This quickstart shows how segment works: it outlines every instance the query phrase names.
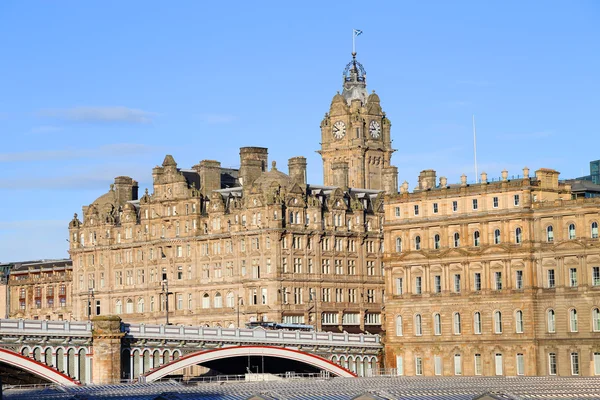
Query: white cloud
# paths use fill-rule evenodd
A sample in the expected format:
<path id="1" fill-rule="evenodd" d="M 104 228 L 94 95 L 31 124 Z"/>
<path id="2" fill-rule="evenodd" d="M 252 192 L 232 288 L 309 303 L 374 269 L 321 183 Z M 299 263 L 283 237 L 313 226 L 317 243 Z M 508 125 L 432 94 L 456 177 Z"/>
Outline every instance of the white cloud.
<path id="1" fill-rule="evenodd" d="M 158 148 L 142 144 L 128 143 L 119 143 L 100 146 L 95 148 L 80 149 L 74 148 L 50 150 L 43 150 L 8 153 L 0 153 L 0 163 L 15 162 L 25 162 L 50 160 L 81 159 L 127 156 L 148 153 Z"/>
<path id="2" fill-rule="evenodd" d="M 217 114 L 210 113 L 206 114 L 200 114 L 200 119 L 204 122 L 210 124 L 225 124 L 230 123 L 236 120 L 237 120 L 237 116 L 226 114 Z"/>
<path id="3" fill-rule="evenodd" d="M 37 114 L 41 117 L 47 117 L 79 122 L 119 122 L 134 123 L 138 124 L 143 123 L 150 123 L 157 114 L 143 110 L 130 108 L 122 106 L 82 106 L 78 107 L 59 109 L 42 109 Z"/>

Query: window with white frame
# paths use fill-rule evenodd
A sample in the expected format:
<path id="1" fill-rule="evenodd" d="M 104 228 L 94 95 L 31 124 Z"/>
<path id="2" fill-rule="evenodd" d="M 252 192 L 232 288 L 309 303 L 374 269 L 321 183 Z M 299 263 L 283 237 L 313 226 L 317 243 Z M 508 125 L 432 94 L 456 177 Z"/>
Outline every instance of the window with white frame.
<path id="1" fill-rule="evenodd" d="M 441 276 L 439 275 L 435 275 L 434 278 L 434 292 L 437 293 L 441 293 Z"/>
<path id="2" fill-rule="evenodd" d="M 434 249 L 440 249 L 441 245 L 440 240 L 440 236 L 439 234 L 435 234 L 434 237 Z"/>
<path id="3" fill-rule="evenodd" d="M 555 311 L 551 309 L 547 311 L 547 331 L 550 333 L 554 333 L 556 332 L 556 328 Z"/>
<path id="4" fill-rule="evenodd" d="M 501 334 L 502 332 L 502 313 L 499 311 L 495 311 L 494 314 L 494 323 L 495 333 L 497 334 Z"/>
<path id="5" fill-rule="evenodd" d="M 496 271 L 494 274 L 495 291 L 496 290 L 502 290 L 502 272 L 500 271 Z"/>
<path id="6" fill-rule="evenodd" d="M 342 321 L 343 325 L 360 325 L 360 314 L 358 313 L 344 313 L 342 317 Z"/>
<path id="7" fill-rule="evenodd" d="M 435 313 L 437 314 L 434 314 L 434 334 L 437 335 L 441 335 L 442 333 L 441 316 L 439 313 Z"/>
<path id="8" fill-rule="evenodd" d="M 556 375 L 557 373 L 557 362 L 556 353 L 552 352 L 548 354 L 548 371 L 549 375 Z"/>
<path id="9" fill-rule="evenodd" d="M 499 204 L 499 198 L 497 197 L 493 197 L 493 208 L 498 208 Z"/>
<path id="10" fill-rule="evenodd" d="M 523 333 L 524 329 L 523 311 L 519 310 L 517 310 L 515 314 L 515 323 L 516 333 Z"/>
<path id="11" fill-rule="evenodd" d="M 322 324 L 325 325 L 338 325 L 339 323 L 339 314 L 335 312 L 324 312 L 322 315 Z"/>
<path id="12" fill-rule="evenodd" d="M 519 375 L 524 375 L 525 373 L 525 362 L 524 355 L 521 353 L 517 353 L 516 358 L 516 374 Z"/>
<path id="13" fill-rule="evenodd" d="M 576 239 L 576 234 L 575 225 L 573 224 L 569 224 L 568 229 L 568 234 L 569 240 L 573 240 Z"/>
<path id="14" fill-rule="evenodd" d="M 415 294 L 422 294 L 422 278 L 421 276 L 417 276 L 416 278 L 415 276 Z"/>
<path id="15" fill-rule="evenodd" d="M 416 314 L 415 317 L 415 335 L 417 336 L 421 336 L 422 334 L 422 318 L 420 314 Z"/>
<path id="16" fill-rule="evenodd" d="M 579 375 L 579 357 L 578 353 L 574 352 L 573 351 L 570 355 L 571 367 L 571 375 Z"/>
<path id="17" fill-rule="evenodd" d="M 442 368 L 443 364 L 442 361 L 442 357 L 439 355 L 434 355 L 434 374 L 437 376 L 442 375 Z"/>
<path id="18" fill-rule="evenodd" d="M 453 201 L 452 204 L 452 208 L 453 212 L 457 212 L 458 210 L 458 203 L 457 201 Z"/>
<path id="19" fill-rule="evenodd" d="M 578 286 L 577 272 L 577 268 L 570 268 L 569 271 L 569 279 L 570 285 L 571 287 L 575 287 Z"/>
<path id="20" fill-rule="evenodd" d="M 422 357 L 419 356 L 415 356 L 415 375 L 422 375 L 423 373 L 423 368 Z"/>
<path id="21" fill-rule="evenodd" d="M 569 323 L 570 331 L 571 332 L 578 332 L 578 320 L 577 311 L 576 309 L 572 309 L 570 310 L 569 311 L 569 317 L 570 325 Z"/>
<path id="22" fill-rule="evenodd" d="M 397 375 L 401 376 L 404 375 L 403 360 L 403 356 L 399 355 L 397 355 L 396 358 L 396 369 Z"/>
<path id="23" fill-rule="evenodd" d="M 400 207 L 395 207 L 394 209 L 395 213 L 395 217 L 400 217 Z"/>
<path id="24" fill-rule="evenodd" d="M 455 354 L 454 357 L 454 374 L 457 375 L 462 375 L 462 364 L 461 355 L 459 354 Z"/>
<path id="25" fill-rule="evenodd" d="M 479 231 L 475 231 L 473 234 L 473 243 L 475 247 L 479 247 L 480 245 L 480 233 Z"/>
<path id="26" fill-rule="evenodd" d="M 478 200 L 476 199 L 472 199 L 472 206 L 473 210 L 477 210 L 478 208 Z"/>
<path id="27" fill-rule="evenodd" d="M 594 371 L 594 375 L 600 375 L 600 352 L 595 352 L 593 355 Z"/>
<path id="28" fill-rule="evenodd" d="M 419 215 L 419 205 L 414 205 L 414 215 L 417 216 Z"/>
<path id="29" fill-rule="evenodd" d="M 398 277 L 397 279 L 396 277 L 396 294 L 398 295 L 402 295 L 403 293 L 403 279 L 402 277 Z"/>
<path id="30" fill-rule="evenodd" d="M 474 315 L 474 333 L 477 334 L 481 334 L 482 332 L 482 324 L 481 313 L 479 312 L 475 312 Z"/>
<path id="31" fill-rule="evenodd" d="M 550 288 L 554 288 L 556 284 L 555 279 L 555 273 L 554 269 L 548 269 L 547 272 L 547 287 Z"/>
<path id="32" fill-rule="evenodd" d="M 477 353 L 475 354 L 474 355 L 474 374 L 477 375 L 482 375 L 482 361 L 481 354 Z"/>
<path id="33" fill-rule="evenodd" d="M 600 332 L 600 309 L 596 307 L 592 311 L 592 328 L 593 332 Z"/>
<path id="34" fill-rule="evenodd" d="M 516 194 L 516 196 L 515 194 L 513 198 L 514 200 L 514 206 L 519 206 L 520 204 L 520 195 Z"/>
<path id="35" fill-rule="evenodd" d="M 420 250 L 421 248 L 421 238 L 420 236 L 416 236 L 414 240 L 415 242 L 415 250 Z"/>
<path id="36" fill-rule="evenodd" d="M 438 203 L 433 203 L 432 208 L 433 206 L 433 213 L 436 214 L 438 213 Z"/>
<path id="37" fill-rule="evenodd" d="M 495 375 L 499 376 L 503 375 L 503 358 L 502 354 L 498 353 L 496 353 L 495 356 Z"/>
<path id="38" fill-rule="evenodd" d="M 519 227 L 518 226 L 515 230 L 515 243 L 517 244 L 521 244 L 522 240 L 522 229 Z"/>
<path id="39" fill-rule="evenodd" d="M 598 230 L 598 223 L 596 222 L 592 222 L 591 227 L 591 238 L 595 239 L 599 237 Z"/>
<path id="40" fill-rule="evenodd" d="M 501 233 L 499 229 L 495 229 L 494 232 L 494 244 L 500 244 L 501 242 Z"/>
<path id="41" fill-rule="evenodd" d="M 454 247 L 456 248 L 460 246 L 460 236 L 458 232 L 455 232 L 453 236 Z"/>
<path id="42" fill-rule="evenodd" d="M 396 319 L 396 336 L 403 336 L 403 325 L 402 316 L 397 316 Z"/>
<path id="43" fill-rule="evenodd" d="M 395 240 L 396 246 L 396 252 L 400 253 L 401 251 L 402 253 L 402 239 L 400 238 L 396 238 L 396 242 Z"/>
<path id="44" fill-rule="evenodd" d="M 515 288 L 518 289 L 523 289 L 524 286 L 523 281 L 523 272 L 522 270 L 518 270 L 516 271 L 515 272 Z"/>
<path id="45" fill-rule="evenodd" d="M 475 272 L 474 275 L 474 291 L 480 291 L 481 289 L 481 273 L 479 272 Z"/>
<path id="46" fill-rule="evenodd" d="M 549 225 L 546 229 L 546 238 L 549 243 L 553 242 L 554 240 L 553 226 L 551 225 Z"/>
<path id="47" fill-rule="evenodd" d="M 592 285 L 595 286 L 600 286 L 600 267 L 596 266 L 594 267 L 592 267 Z"/>
<path id="48" fill-rule="evenodd" d="M 454 292 L 456 293 L 460 293 L 461 289 L 461 275 L 459 274 L 454 274 Z"/>
<path id="49" fill-rule="evenodd" d="M 205 293 L 202 298 L 202 307 L 203 309 L 207 309 L 210 308 L 210 297 L 208 293 Z"/>
<path id="50" fill-rule="evenodd" d="M 461 334 L 461 318 L 460 313 L 454 313 L 453 317 L 454 321 L 454 334 Z"/>

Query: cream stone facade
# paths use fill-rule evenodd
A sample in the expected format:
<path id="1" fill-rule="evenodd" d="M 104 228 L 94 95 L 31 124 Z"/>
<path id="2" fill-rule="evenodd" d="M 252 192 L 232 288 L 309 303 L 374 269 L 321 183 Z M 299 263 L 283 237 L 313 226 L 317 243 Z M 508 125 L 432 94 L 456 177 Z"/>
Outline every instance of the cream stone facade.
<path id="1" fill-rule="evenodd" d="M 218 161 L 205 160 L 189 169 L 179 168 L 171 155 L 166 156 L 161 166 L 153 168 L 153 187 L 138 198 L 138 183 L 129 177 L 117 177 L 108 192 L 83 208 L 82 219 L 75 215 L 69 226 L 71 255 L 74 265 L 74 307 L 77 318 L 84 319 L 90 311 L 94 315 L 118 314 L 127 322 L 166 322 L 167 298 L 170 323 L 229 327 L 242 326 L 251 320 L 314 325 L 321 330 L 376 333 L 381 331 L 384 290 L 382 255 L 383 235 L 383 189 L 396 189 L 396 169 L 388 165 L 391 151 L 389 123 L 382 112 L 378 95 L 366 96 L 364 70 L 354 58 L 345 74 L 345 97 L 336 94 L 322 126 L 322 149 L 325 185 L 306 184 L 306 158 L 297 156 L 288 161 L 288 174 L 279 171 L 274 161 L 269 171 L 267 148 L 245 147 L 240 149 L 240 169 L 223 169 Z M 342 119 L 353 132 L 342 135 L 330 127 Z"/>
<path id="2" fill-rule="evenodd" d="M 479 184 L 468 184 L 464 174 L 460 184 L 450 185 L 441 177 L 438 183 L 435 171 L 429 170 L 421 172 L 417 188 L 410 193 L 406 181 L 398 194 L 386 196 L 384 229 L 386 276 L 386 365 L 397 369 L 399 375 L 562 375 L 600 375 L 600 242 L 598 238 L 598 225 L 600 221 L 600 198 L 574 198 L 570 185 L 559 182 L 559 172 L 541 168 L 531 178 L 526 167 L 521 178 L 508 180 L 508 173 L 503 171 L 501 180 L 489 182 L 483 173 Z"/>
<path id="3" fill-rule="evenodd" d="M 72 262 L 68 259 L 62 260 L 49 260 L 11 263 L 10 265 L 6 301 L 9 318 L 57 320 L 72 320 L 72 301 L 71 297 L 72 287 Z"/>

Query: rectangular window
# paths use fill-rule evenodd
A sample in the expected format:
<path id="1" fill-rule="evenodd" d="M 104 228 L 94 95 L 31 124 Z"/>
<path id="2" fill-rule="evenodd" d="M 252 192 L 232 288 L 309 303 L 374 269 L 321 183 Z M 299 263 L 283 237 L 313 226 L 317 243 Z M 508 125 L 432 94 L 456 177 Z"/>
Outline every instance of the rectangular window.
<path id="1" fill-rule="evenodd" d="M 556 375 L 557 373 L 556 354 L 554 353 L 549 353 L 548 356 L 548 363 L 549 361 L 548 371 L 549 375 Z"/>
<path id="2" fill-rule="evenodd" d="M 579 358 L 578 353 L 572 353 L 570 354 L 571 366 L 571 374 L 574 375 L 579 375 Z"/>
<path id="3" fill-rule="evenodd" d="M 459 354 L 455 354 L 454 357 L 454 371 L 455 375 L 462 375 L 462 368 L 461 355 Z"/>
<path id="4" fill-rule="evenodd" d="M 518 195 L 514 195 L 514 206 L 519 206 L 520 204 L 520 196 L 517 194 Z"/>
<path id="5" fill-rule="evenodd" d="M 396 294 L 398 295 L 402 295 L 403 293 L 403 278 L 396 278 Z"/>
<path id="6" fill-rule="evenodd" d="M 474 354 L 474 374 L 477 375 L 482 375 L 482 363 L 481 354 Z"/>
<path id="7" fill-rule="evenodd" d="M 498 271 L 496 271 L 495 274 L 495 289 L 498 290 L 502 290 L 502 272 Z"/>
<path id="8" fill-rule="evenodd" d="M 452 208 L 453 212 L 457 212 L 458 210 L 458 203 L 457 201 L 453 201 L 452 204 Z"/>
<path id="9" fill-rule="evenodd" d="M 417 216 L 419 215 L 419 207 L 418 205 L 414 205 L 414 215 Z"/>
<path id="10" fill-rule="evenodd" d="M 592 267 L 592 285 L 595 286 L 600 286 L 600 267 L 596 266 L 597 267 Z"/>
<path id="11" fill-rule="evenodd" d="M 600 352 L 597 352 L 593 354 L 594 370 L 594 375 L 600 375 Z"/>
<path id="12" fill-rule="evenodd" d="M 435 293 L 441 293 L 441 276 L 439 275 L 435 275 L 434 278 L 434 289 Z"/>
<path id="13" fill-rule="evenodd" d="M 461 289 L 461 278 L 460 274 L 455 274 L 454 277 L 454 292 L 459 293 L 460 293 Z"/>
<path id="14" fill-rule="evenodd" d="M 422 292 L 422 277 L 418 276 L 419 277 L 415 277 L 415 294 L 421 294 Z"/>
<path id="15" fill-rule="evenodd" d="M 517 270 L 516 273 L 516 278 L 515 285 L 516 289 L 523 289 L 523 271 L 521 270 Z"/>
<path id="16" fill-rule="evenodd" d="M 547 272 L 547 287 L 550 288 L 554 288 L 555 286 L 555 273 L 554 269 L 549 269 Z"/>
<path id="17" fill-rule="evenodd" d="M 520 353 L 516 355 L 516 362 L 517 372 L 516 370 L 517 375 L 524 375 L 525 373 L 525 366 L 524 355 Z"/>
<path id="18" fill-rule="evenodd" d="M 495 353 L 495 375 L 499 376 L 503 375 L 503 363 L 502 354 L 497 353 L 496 355 Z"/>
<path id="19" fill-rule="evenodd" d="M 475 273 L 474 274 L 474 290 L 476 291 L 480 291 L 481 289 L 481 273 L 477 272 Z"/>
<path id="20" fill-rule="evenodd" d="M 435 375 L 442 375 L 442 359 L 440 355 L 435 355 L 434 358 L 434 371 Z"/>
<path id="21" fill-rule="evenodd" d="M 493 197 L 493 208 L 498 208 L 499 206 L 499 198 L 497 197 Z"/>
<path id="22" fill-rule="evenodd" d="M 438 203 L 433 203 L 433 213 L 436 214 L 438 213 Z"/>
<path id="23" fill-rule="evenodd" d="M 420 356 L 416 356 L 415 359 L 415 375 L 422 375 L 423 373 L 423 368 L 422 359 Z"/>
<path id="24" fill-rule="evenodd" d="M 400 217 L 400 207 L 395 207 L 395 215 L 396 217 Z"/>
<path id="25" fill-rule="evenodd" d="M 404 375 L 403 362 L 403 357 L 401 356 L 396 356 L 396 367 L 397 375 L 401 376 Z"/>
<path id="26" fill-rule="evenodd" d="M 578 285 L 577 274 L 577 269 L 575 268 L 570 268 L 569 272 L 570 284 L 571 287 L 575 287 Z"/>
<path id="27" fill-rule="evenodd" d="M 473 210 L 477 210 L 478 208 L 478 201 L 477 199 L 473 199 L 472 202 L 472 204 Z"/>

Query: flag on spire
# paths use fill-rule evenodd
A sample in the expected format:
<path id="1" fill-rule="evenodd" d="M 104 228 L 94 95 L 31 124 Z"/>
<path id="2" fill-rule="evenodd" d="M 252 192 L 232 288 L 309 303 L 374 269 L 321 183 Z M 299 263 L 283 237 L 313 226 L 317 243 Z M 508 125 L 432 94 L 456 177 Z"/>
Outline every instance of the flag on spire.
<path id="1" fill-rule="evenodd" d="M 362 30 L 354 29 L 353 28 L 354 36 L 358 36 L 362 34 L 363 32 Z"/>

